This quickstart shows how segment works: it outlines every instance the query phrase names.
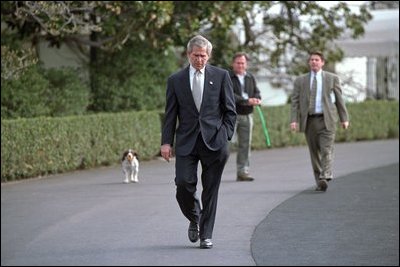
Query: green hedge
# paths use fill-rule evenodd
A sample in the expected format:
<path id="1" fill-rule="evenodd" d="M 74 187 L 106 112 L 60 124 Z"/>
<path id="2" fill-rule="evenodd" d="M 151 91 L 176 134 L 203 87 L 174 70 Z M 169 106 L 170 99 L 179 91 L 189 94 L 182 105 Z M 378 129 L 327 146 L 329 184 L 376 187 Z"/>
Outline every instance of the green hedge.
<path id="1" fill-rule="evenodd" d="M 65 117 L 61 118 L 44 118 L 5 120 L 1 120 L 1 181 L 3 182 L 25 178 L 99 166 L 116 164 L 120 159 L 124 150 L 130 148 L 137 149 L 141 160 L 147 160 L 158 154 L 160 145 L 160 126 L 159 112 L 136 112 Z"/>
<path id="2" fill-rule="evenodd" d="M 339 127 L 337 128 L 336 137 L 336 142 L 367 140 L 397 138 L 399 137 L 399 101 L 388 101 L 380 100 L 378 101 L 367 101 L 360 103 L 349 103 L 347 106 L 350 118 L 350 127 L 346 131 Z M 269 134 L 272 147 L 297 146 L 306 144 L 305 138 L 303 133 L 297 133 L 291 132 L 289 127 L 290 121 L 290 105 L 275 107 L 262 107 Z M 254 123 L 252 149 L 264 149 L 267 147 L 258 113 L 254 111 Z"/>
<path id="3" fill-rule="evenodd" d="M 162 112 L 152 111 L 142 111 L 140 112 L 110 113 L 82 116 L 76 116 L 57 118 L 47 118 L 43 117 L 31 119 L 1 120 L 1 181 L 5 182 L 20 179 L 105 165 L 113 165 L 119 163 L 123 151 L 128 148 L 138 149 L 140 160 L 147 160 L 159 155 L 161 131 Z M 399 101 L 379 101 L 367 101 L 362 103 L 348 104 L 348 108 L 350 116 L 350 128 L 346 131 L 338 127 L 336 138 L 338 142 L 393 138 L 399 138 Z M 269 133 L 272 147 L 279 147 L 305 145 L 304 134 L 291 132 L 289 128 L 289 121 L 290 105 L 273 107 L 262 107 Z M 255 111 L 252 149 L 266 149 L 266 144 L 258 114 Z"/>

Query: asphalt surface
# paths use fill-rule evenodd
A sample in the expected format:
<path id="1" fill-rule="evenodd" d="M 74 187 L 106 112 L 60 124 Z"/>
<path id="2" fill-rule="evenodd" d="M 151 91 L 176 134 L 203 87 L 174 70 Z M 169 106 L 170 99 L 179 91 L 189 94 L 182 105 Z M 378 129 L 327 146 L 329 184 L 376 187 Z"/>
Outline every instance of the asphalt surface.
<path id="1" fill-rule="evenodd" d="M 52 266 L 95 265 L 99 266 L 148 265 L 158 266 L 185 265 L 237 265 L 252 266 L 259 265 L 318 266 L 399 266 L 399 140 L 395 139 L 368 142 L 340 143 L 335 145 L 334 173 L 335 179 L 330 182 L 326 193 L 315 192 L 307 147 L 269 149 L 252 152 L 251 167 L 255 182 L 235 182 L 235 153 L 231 154 L 223 175 L 220 190 L 216 222 L 213 235 L 214 249 L 199 249 L 199 243 L 191 243 L 187 237 L 188 223 L 181 213 L 175 199 L 174 162 L 168 163 L 160 159 L 140 163 L 139 184 L 123 184 L 122 170 L 119 166 L 105 167 L 1 185 L 1 266 Z M 201 192 L 200 183 L 197 191 Z"/>

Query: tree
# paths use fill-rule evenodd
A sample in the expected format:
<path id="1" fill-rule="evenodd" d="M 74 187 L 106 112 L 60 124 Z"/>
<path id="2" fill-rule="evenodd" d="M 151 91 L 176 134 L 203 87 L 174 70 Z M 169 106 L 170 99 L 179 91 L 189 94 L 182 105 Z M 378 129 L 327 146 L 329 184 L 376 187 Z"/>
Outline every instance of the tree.
<path id="1" fill-rule="evenodd" d="M 172 11 L 172 2 L 142 1 L 41 1 L 9 1 L 1 3 L 1 20 L 7 27 L 2 28 L 2 77 L 18 78 L 15 73 L 28 63 L 22 60 L 26 57 L 27 46 L 35 47 L 39 40 L 47 40 L 50 46 L 59 47 L 65 43 L 71 43 L 89 57 L 90 84 L 93 98 L 92 104 L 88 107 L 98 112 L 99 108 L 92 105 L 99 103 L 99 97 L 105 84 L 101 84 L 101 80 L 113 85 L 121 91 L 123 87 L 118 87 L 119 85 L 126 86 L 126 81 L 133 78 L 125 74 L 128 67 L 123 61 L 118 64 L 125 68 L 108 69 L 113 73 L 104 73 L 104 68 L 100 69 L 107 63 L 107 59 L 115 58 L 116 54 L 120 54 L 123 48 L 132 49 L 132 54 L 136 53 L 135 48 L 126 45 L 132 43 L 141 43 L 140 50 L 147 49 L 144 54 L 153 51 L 155 57 L 162 49 L 166 48 L 172 43 L 172 39 L 160 38 L 159 29 L 165 24 L 169 22 L 169 15 Z M 137 103 L 136 98 L 132 101 L 127 101 L 123 104 L 114 104 L 124 101 L 116 98 L 111 105 L 102 106 L 106 109 L 99 111 L 113 111 L 124 110 L 134 107 L 143 107 L 142 103 Z M 135 87 L 136 94 L 131 94 L 133 89 L 129 88 L 130 95 L 126 90 L 116 94 L 121 98 L 134 97 L 147 93 L 140 87 Z M 8 53 L 7 61 L 3 61 L 3 51 L 9 51 L 11 47 L 15 47 L 20 52 Z M 137 72 L 138 67 L 133 67 L 138 79 L 144 84 L 143 73 Z M 160 105 L 158 96 L 156 101 L 151 102 L 158 108 Z M 7 65 L 7 72 L 3 72 L 3 65 Z M 165 61 L 160 58 L 159 64 Z M 111 98 L 107 94 L 104 98 Z M 141 70 L 146 71 L 151 73 L 151 70 Z M 157 83 L 154 87 L 159 88 Z M 16 43 L 25 45 L 15 45 Z M 26 64 L 18 63 L 22 61 Z"/>
<path id="2" fill-rule="evenodd" d="M 71 41 L 107 50 L 120 49 L 125 42 L 129 39 L 139 39 L 143 40 L 147 39 L 156 46 L 159 41 L 155 37 L 157 29 L 169 22 L 169 14 L 172 10 L 172 4 L 169 2 L 147 1 L 68 1 L 3 1 L 1 4 L 2 21 L 7 23 L 8 27 L 16 29 L 20 36 L 30 39 L 33 44 L 40 38 L 44 38 L 49 41 L 51 45 L 59 46 L 61 42 Z M 96 40 L 91 40 L 87 37 L 94 33 L 98 33 Z"/>
<path id="3" fill-rule="evenodd" d="M 345 2 L 338 2 L 329 8 L 323 7 L 315 1 L 219 1 L 181 2 L 174 2 L 174 12 L 170 23 L 162 28 L 173 37 L 175 45 L 185 47 L 188 38 L 196 33 L 201 33 L 209 37 L 214 45 L 212 61 L 218 65 L 226 68 L 230 66 L 232 55 L 237 51 L 246 51 L 253 60 L 252 65 L 256 70 L 263 69 L 277 80 L 277 86 L 284 86 L 283 82 L 288 82 L 293 76 L 306 70 L 308 53 L 312 50 L 319 50 L 324 52 L 327 62 L 332 63 L 343 59 L 343 52 L 337 47 L 332 45 L 334 40 L 339 38 L 346 31 L 350 31 L 352 38 L 360 37 L 364 32 L 363 25 L 371 19 L 367 4 L 361 6 L 358 12 L 354 12 Z"/>
<path id="4" fill-rule="evenodd" d="M 197 33 L 202 33 L 211 38 L 216 47 L 214 60 L 217 65 L 226 66 L 230 64 L 230 57 L 226 56 L 236 50 L 246 50 L 256 58 L 262 53 L 268 59 L 268 64 L 273 68 L 278 67 L 286 54 L 293 55 L 296 63 L 298 59 L 302 60 L 305 54 L 312 48 L 328 52 L 327 59 L 335 61 L 342 56 L 341 51 L 329 45 L 347 29 L 351 31 L 354 38 L 363 34 L 363 26 L 371 17 L 366 5 L 360 7 L 359 14 L 353 13 L 345 2 L 340 2 L 328 9 L 321 6 L 315 1 L 200 1 L 196 2 L 180 1 L 62 1 L 3 1 L 1 5 L 2 19 L 10 27 L 16 29 L 19 35 L 30 39 L 33 44 L 40 38 L 45 38 L 53 45 L 59 45 L 63 42 L 72 41 L 105 50 L 122 49 L 127 40 L 144 41 L 153 48 L 164 48 L 171 45 L 185 48 L 188 38 Z M 243 36 L 238 36 L 234 29 L 236 24 Z"/>
<path id="5" fill-rule="evenodd" d="M 23 40 L 35 45 L 39 39 L 49 40 L 50 45 L 57 46 L 66 42 L 75 42 L 90 56 L 91 70 L 96 74 L 100 50 L 102 61 L 107 54 L 112 58 L 113 54 L 128 47 L 127 44 L 140 44 L 137 48 L 156 53 L 169 50 L 172 45 L 181 56 L 179 64 L 186 64 L 185 48 L 188 40 L 195 34 L 203 34 L 213 43 L 214 47 L 211 62 L 225 68 L 230 67 L 231 57 L 237 51 L 247 52 L 252 59 L 256 71 L 261 69 L 276 79 L 276 85 L 284 87 L 285 82 L 289 85 L 292 77 L 305 70 L 309 50 L 320 50 L 324 52 L 328 63 L 333 63 L 341 59 L 344 53 L 332 44 L 346 31 L 350 31 L 353 38 L 361 36 L 364 31 L 363 25 L 371 19 L 367 4 L 361 6 L 358 12 L 353 12 L 345 2 L 338 2 L 329 8 L 319 5 L 317 1 L 143 1 L 2 1 L 1 6 L 1 20 L 8 25 L 7 31 L 2 31 L 2 46 L 14 47 L 24 50 L 23 46 L 14 46 L 15 42 Z"/>
<path id="6" fill-rule="evenodd" d="M 23 40 L 24 44 L 29 43 L 34 47 L 40 39 L 47 40 L 50 46 L 58 47 L 63 43 L 72 42 L 92 56 L 92 65 L 95 65 L 96 53 L 98 48 L 104 51 L 113 51 L 122 49 L 127 40 L 139 40 L 144 41 L 151 47 L 164 47 L 172 42 L 168 39 L 159 39 L 157 33 L 160 28 L 170 20 L 169 15 L 172 11 L 172 2 L 141 1 L 22 1 L 1 1 L 1 21 L 8 26 L 2 32 L 2 46 L 14 47 L 16 42 Z M 18 50 L 26 50 L 26 48 L 19 45 Z"/>

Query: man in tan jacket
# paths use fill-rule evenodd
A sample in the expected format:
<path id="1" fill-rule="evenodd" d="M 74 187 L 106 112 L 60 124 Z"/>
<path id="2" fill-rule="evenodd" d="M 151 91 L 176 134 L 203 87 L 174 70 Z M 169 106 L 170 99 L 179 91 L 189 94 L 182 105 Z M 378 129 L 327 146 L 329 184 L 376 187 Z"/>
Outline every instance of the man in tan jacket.
<path id="1" fill-rule="evenodd" d="M 327 191 L 328 183 L 332 178 L 333 149 L 335 138 L 336 128 L 336 124 L 339 118 L 342 128 L 347 129 L 349 126 L 349 118 L 345 103 L 342 97 L 342 92 L 340 78 L 335 74 L 321 70 L 325 64 L 324 55 L 320 52 L 311 52 L 309 58 L 310 72 L 297 77 L 294 83 L 294 89 L 291 98 L 291 122 L 290 127 L 292 131 L 297 131 L 304 132 L 309 149 L 313 171 L 317 187 L 316 191 Z"/>

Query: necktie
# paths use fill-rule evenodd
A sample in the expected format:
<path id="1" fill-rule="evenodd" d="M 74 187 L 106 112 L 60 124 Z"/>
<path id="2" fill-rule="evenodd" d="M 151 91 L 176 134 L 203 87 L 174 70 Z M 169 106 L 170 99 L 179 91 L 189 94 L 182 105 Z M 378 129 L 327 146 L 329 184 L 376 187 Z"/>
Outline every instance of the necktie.
<path id="1" fill-rule="evenodd" d="M 193 98 L 196 106 L 197 110 L 200 111 L 201 102 L 202 98 L 202 91 L 200 79 L 201 79 L 201 73 L 200 71 L 196 71 L 193 78 L 192 89 Z"/>
<path id="2" fill-rule="evenodd" d="M 314 75 L 313 81 L 312 83 L 310 92 L 309 107 L 309 114 L 314 114 L 315 112 L 316 93 L 317 91 L 317 81 L 315 73 Z"/>

